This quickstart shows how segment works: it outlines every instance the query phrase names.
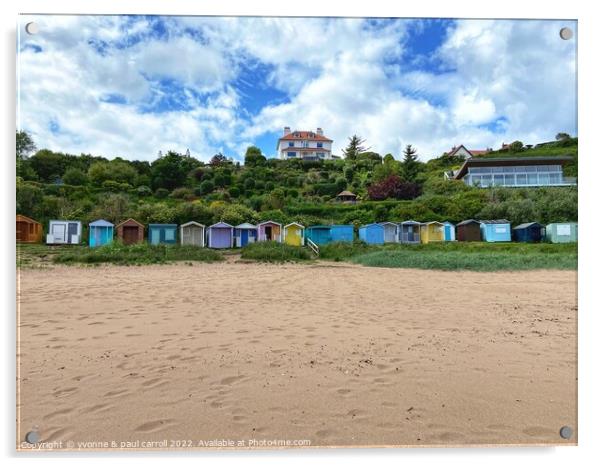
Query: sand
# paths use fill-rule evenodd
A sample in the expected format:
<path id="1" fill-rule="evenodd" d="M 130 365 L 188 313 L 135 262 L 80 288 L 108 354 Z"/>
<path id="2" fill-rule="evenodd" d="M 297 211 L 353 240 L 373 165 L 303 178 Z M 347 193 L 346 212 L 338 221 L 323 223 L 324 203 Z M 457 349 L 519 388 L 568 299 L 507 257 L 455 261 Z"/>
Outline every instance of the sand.
<path id="1" fill-rule="evenodd" d="M 277 447 L 288 441 L 290 446 L 399 446 L 522 444 L 575 444 L 577 422 L 576 271 L 548 271 L 484 273 L 369 268 L 347 264 L 285 265 L 222 263 L 212 264 L 129 267 L 61 267 L 20 271 L 19 345 L 17 426 L 19 440 L 35 427 L 45 447 L 101 449 L 105 447 L 148 448 Z M 570 441 L 559 438 L 559 429 L 566 424 L 576 430 Z"/>

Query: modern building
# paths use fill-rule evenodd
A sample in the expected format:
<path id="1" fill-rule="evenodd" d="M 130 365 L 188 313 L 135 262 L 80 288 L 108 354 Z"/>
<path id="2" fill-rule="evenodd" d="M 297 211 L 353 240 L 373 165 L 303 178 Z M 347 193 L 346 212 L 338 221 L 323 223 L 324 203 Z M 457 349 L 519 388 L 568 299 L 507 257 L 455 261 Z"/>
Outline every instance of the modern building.
<path id="1" fill-rule="evenodd" d="M 278 141 L 277 148 L 277 152 L 280 159 L 326 160 L 332 159 L 332 145 L 333 141 L 324 135 L 322 128 L 317 128 L 315 132 L 311 131 L 298 131 L 300 130 L 291 131 L 290 127 L 285 127 L 283 135 Z"/>
<path id="2" fill-rule="evenodd" d="M 565 177 L 563 173 L 563 166 L 570 161 L 572 157 L 564 156 L 562 157 L 509 157 L 491 158 L 483 157 L 467 159 L 458 170 L 444 173 L 444 178 L 449 179 L 462 180 L 465 184 L 484 188 L 493 186 L 518 187 L 563 186 L 571 186 L 576 185 L 576 179 Z"/>

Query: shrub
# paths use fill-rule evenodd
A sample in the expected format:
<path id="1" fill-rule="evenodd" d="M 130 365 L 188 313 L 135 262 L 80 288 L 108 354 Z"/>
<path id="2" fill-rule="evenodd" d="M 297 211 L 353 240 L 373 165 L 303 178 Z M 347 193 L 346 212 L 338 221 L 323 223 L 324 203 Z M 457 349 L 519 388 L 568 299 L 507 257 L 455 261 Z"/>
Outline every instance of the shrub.
<path id="1" fill-rule="evenodd" d="M 169 192 L 167 189 L 163 188 L 158 188 L 155 192 L 155 197 L 162 199 L 166 198 L 169 194 Z"/>
<path id="2" fill-rule="evenodd" d="M 312 259 L 310 252 L 307 249 L 273 241 L 259 242 L 250 244 L 244 247 L 241 252 L 241 257 L 244 259 L 266 262 L 275 262 L 304 261 Z"/>

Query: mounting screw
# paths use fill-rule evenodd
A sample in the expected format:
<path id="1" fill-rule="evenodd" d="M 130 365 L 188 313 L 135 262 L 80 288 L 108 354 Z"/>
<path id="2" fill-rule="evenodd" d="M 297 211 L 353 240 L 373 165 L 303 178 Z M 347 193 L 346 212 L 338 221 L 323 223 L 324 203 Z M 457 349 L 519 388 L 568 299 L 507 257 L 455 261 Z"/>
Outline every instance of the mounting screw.
<path id="1" fill-rule="evenodd" d="M 560 29 L 560 35 L 561 39 L 566 40 L 570 40 L 573 36 L 573 32 L 570 28 L 566 27 L 564 27 Z"/>
<path id="2" fill-rule="evenodd" d="M 563 426 L 560 430 L 559 433 L 562 439 L 569 439 L 572 437 L 573 431 L 571 427 L 567 426 Z"/>

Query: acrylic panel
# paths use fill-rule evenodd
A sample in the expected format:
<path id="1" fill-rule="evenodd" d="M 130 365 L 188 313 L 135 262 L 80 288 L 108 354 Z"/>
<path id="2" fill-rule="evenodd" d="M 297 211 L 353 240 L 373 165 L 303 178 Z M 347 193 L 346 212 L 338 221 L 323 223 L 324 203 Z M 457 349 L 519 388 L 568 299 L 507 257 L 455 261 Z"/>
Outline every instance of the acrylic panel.
<path id="1" fill-rule="evenodd" d="M 17 448 L 22 451 L 160 449 L 573 445 L 577 444 L 577 20 L 264 17 L 20 15 L 17 26 L 17 305 Z M 536 221 L 547 234 L 520 242 L 510 237 L 514 227 Z M 24 221 L 41 225 L 41 234 L 24 235 Z M 89 225 L 100 218 L 116 226 L 94 231 Z"/>

